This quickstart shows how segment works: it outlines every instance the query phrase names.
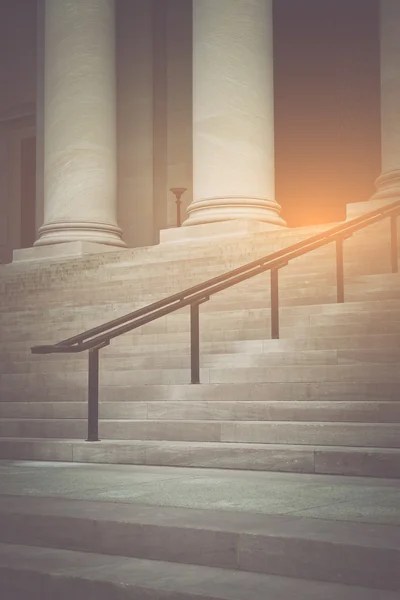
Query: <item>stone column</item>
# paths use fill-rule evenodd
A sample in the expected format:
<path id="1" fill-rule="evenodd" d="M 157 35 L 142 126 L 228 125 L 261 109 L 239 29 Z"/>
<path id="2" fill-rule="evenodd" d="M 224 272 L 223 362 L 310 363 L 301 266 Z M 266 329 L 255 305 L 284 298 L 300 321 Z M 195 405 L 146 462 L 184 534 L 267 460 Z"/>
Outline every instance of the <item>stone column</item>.
<path id="1" fill-rule="evenodd" d="M 194 199 L 188 209 L 189 216 L 184 225 L 193 225 L 240 219 L 260 221 L 272 225 L 286 225 L 279 215 L 279 206 L 274 199 L 274 111 L 273 80 L 273 31 L 272 0 L 193 0 L 193 157 Z"/>
<path id="2" fill-rule="evenodd" d="M 372 200 L 393 200 L 400 199 L 400 68 L 400 0 L 381 0 L 381 125 L 382 147 L 382 173 L 376 182 L 377 191 Z"/>
<path id="3" fill-rule="evenodd" d="M 92 242 L 115 246 L 123 246 L 120 229 L 117 225 L 116 186 L 116 93 L 115 60 L 115 13 L 114 0 L 45 0 L 45 62 L 44 85 L 44 224 L 39 230 L 40 236 L 35 245 L 47 245 L 73 241 Z"/>

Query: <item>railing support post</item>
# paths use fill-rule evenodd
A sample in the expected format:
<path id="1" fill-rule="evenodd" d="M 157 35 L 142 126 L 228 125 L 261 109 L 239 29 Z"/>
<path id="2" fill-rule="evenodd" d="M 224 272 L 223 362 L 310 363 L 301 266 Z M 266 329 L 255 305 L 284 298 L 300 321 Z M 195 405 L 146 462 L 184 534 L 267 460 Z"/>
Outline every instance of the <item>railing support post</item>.
<path id="1" fill-rule="evenodd" d="M 194 303 L 190 305 L 190 330 L 191 352 L 191 384 L 200 384 L 200 342 L 199 319 L 199 303 Z"/>
<path id="2" fill-rule="evenodd" d="M 94 348 L 89 350 L 89 360 L 88 383 L 88 436 L 86 441 L 91 442 L 99 441 L 98 432 L 99 399 L 99 348 Z"/>
<path id="3" fill-rule="evenodd" d="M 275 268 L 270 270 L 271 284 L 271 339 L 279 339 L 279 269 Z"/>
<path id="4" fill-rule="evenodd" d="M 337 285 L 337 303 L 344 303 L 344 272 L 343 249 L 343 242 L 344 242 L 343 238 L 338 238 L 336 241 L 336 263 Z"/>
<path id="5" fill-rule="evenodd" d="M 391 259 L 392 273 L 399 273 L 398 254 L 398 240 L 397 219 L 397 215 L 393 215 L 391 218 Z"/>

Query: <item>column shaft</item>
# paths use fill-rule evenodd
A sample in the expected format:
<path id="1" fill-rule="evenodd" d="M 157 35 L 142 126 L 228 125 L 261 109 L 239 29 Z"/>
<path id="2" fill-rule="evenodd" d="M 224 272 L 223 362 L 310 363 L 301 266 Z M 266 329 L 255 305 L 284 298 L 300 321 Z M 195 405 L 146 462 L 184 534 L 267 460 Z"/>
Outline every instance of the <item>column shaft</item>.
<path id="1" fill-rule="evenodd" d="M 193 122 L 194 200 L 188 209 L 189 217 L 184 225 L 191 225 L 236 219 L 256 220 L 278 225 L 285 224 L 279 216 L 279 206 L 274 199 L 274 127 L 273 84 L 273 33 L 272 0 L 193 0 Z"/>
<path id="2" fill-rule="evenodd" d="M 400 62 L 400 2 L 396 0 L 381 0 L 381 113 L 382 173 L 376 182 L 377 192 L 372 199 L 400 199 L 400 72 L 399 68 Z"/>
<path id="3" fill-rule="evenodd" d="M 42 245 L 73 241 L 87 241 L 122 246 L 121 231 L 117 225 L 116 188 L 116 92 L 115 59 L 115 11 L 114 0 L 45 0 L 45 62 L 44 85 L 44 225 L 39 229 L 40 236 L 35 245 Z"/>

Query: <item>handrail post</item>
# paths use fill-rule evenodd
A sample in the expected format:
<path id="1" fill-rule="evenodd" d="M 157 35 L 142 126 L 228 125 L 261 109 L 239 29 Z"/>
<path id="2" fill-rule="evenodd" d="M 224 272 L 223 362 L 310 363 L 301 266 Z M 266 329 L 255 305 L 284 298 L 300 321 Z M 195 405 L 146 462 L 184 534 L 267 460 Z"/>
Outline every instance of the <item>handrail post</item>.
<path id="1" fill-rule="evenodd" d="M 99 441 L 98 433 L 99 399 L 99 348 L 97 347 L 89 350 L 89 360 L 88 383 L 88 436 L 86 441 L 91 442 L 95 442 Z"/>
<path id="2" fill-rule="evenodd" d="M 279 268 L 274 268 L 270 270 L 271 284 L 271 339 L 279 339 L 279 274 Z"/>
<path id="3" fill-rule="evenodd" d="M 398 254 L 398 240 L 397 219 L 397 215 L 392 215 L 391 218 L 391 259 L 392 273 L 399 273 Z"/>
<path id="4" fill-rule="evenodd" d="M 190 331 L 191 353 L 191 384 L 200 384 L 200 339 L 199 316 L 199 303 L 192 303 L 190 306 Z"/>
<path id="5" fill-rule="evenodd" d="M 337 286 L 337 303 L 344 303 L 344 273 L 343 250 L 343 242 L 344 242 L 343 238 L 338 238 L 336 241 L 336 264 Z"/>

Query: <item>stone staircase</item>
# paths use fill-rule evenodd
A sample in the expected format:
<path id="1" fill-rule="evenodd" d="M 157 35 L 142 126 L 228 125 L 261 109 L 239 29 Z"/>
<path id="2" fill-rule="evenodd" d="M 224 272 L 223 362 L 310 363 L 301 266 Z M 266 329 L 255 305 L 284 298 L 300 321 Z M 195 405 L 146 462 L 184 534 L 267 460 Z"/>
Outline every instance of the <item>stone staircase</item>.
<path id="1" fill-rule="evenodd" d="M 313 227 L 244 236 L 205 243 L 167 244 L 151 248 L 121 251 L 63 262 L 16 264 L 0 267 L 1 304 L 0 373 L 0 454 L 2 458 L 208 467 L 394 477 L 400 476 L 400 405 L 399 401 L 400 315 L 400 275 L 390 273 L 389 225 L 385 221 L 359 232 L 345 242 L 345 305 L 336 304 L 334 244 L 295 260 L 280 272 L 281 340 L 270 340 L 269 275 L 261 275 L 215 296 L 201 308 L 201 385 L 190 385 L 189 312 L 184 309 L 116 339 L 101 352 L 100 411 L 100 443 L 86 443 L 87 355 L 30 355 L 30 346 L 57 342 L 233 268 L 299 241 L 328 227 Z"/>

